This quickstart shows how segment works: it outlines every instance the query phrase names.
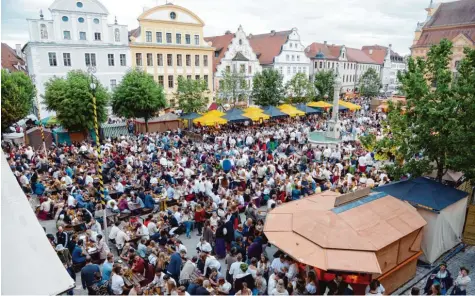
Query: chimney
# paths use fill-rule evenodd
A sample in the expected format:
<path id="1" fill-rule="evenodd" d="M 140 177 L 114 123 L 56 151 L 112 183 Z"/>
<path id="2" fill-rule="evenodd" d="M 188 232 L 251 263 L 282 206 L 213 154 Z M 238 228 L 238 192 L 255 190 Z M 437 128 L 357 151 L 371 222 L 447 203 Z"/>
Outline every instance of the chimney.
<path id="1" fill-rule="evenodd" d="M 271 30 L 270 34 L 271 32 L 271 36 L 274 36 L 275 34 L 275 30 Z"/>
<path id="2" fill-rule="evenodd" d="M 327 45 L 327 41 L 324 41 L 324 45 Z"/>
<path id="3" fill-rule="evenodd" d="M 373 51 L 373 49 L 369 49 L 369 54 L 372 55 Z"/>
<path id="4" fill-rule="evenodd" d="M 21 44 L 16 44 L 15 46 L 16 54 L 18 57 L 22 58 Z"/>
<path id="5" fill-rule="evenodd" d="M 225 35 L 228 35 L 232 33 L 230 32 L 232 31 L 228 30 L 226 32 L 225 30 Z"/>

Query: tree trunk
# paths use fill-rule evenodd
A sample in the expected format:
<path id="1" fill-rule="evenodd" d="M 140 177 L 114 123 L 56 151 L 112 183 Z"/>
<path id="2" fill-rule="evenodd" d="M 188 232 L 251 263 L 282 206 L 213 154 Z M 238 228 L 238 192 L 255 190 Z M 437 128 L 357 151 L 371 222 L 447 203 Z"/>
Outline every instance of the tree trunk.
<path id="1" fill-rule="evenodd" d="M 437 175 L 436 180 L 441 183 L 442 181 L 442 180 L 444 173 L 444 162 L 441 161 L 437 163 Z"/>
<path id="2" fill-rule="evenodd" d="M 146 129 L 146 133 L 150 132 L 149 131 L 148 121 L 148 117 L 144 117 L 145 125 Z"/>

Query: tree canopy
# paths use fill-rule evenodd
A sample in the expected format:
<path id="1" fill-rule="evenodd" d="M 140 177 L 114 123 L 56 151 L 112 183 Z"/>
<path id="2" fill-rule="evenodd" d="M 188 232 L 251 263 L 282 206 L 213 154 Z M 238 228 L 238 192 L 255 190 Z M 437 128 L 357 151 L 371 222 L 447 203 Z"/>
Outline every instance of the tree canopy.
<path id="1" fill-rule="evenodd" d="M 407 72 L 399 75 L 403 90 L 407 94 L 406 101 L 406 106 L 390 104 L 388 118 L 383 124 L 386 128 L 384 137 L 378 140 L 365 138 L 362 142 L 372 143 L 374 149 L 384 156 L 392 156 L 397 160 L 395 165 L 388 167 L 388 171 L 396 180 L 403 175 L 410 174 L 415 177 L 436 170 L 437 174 L 437 180 L 441 181 L 443 176 L 449 169 L 464 172 L 468 178 L 474 179 L 475 147 L 475 74 L 475 49 L 465 49 L 465 58 L 460 61 L 458 72 L 455 79 L 449 66 L 452 54 L 452 43 L 444 38 L 438 45 L 431 46 L 425 61 L 421 59 L 409 59 Z"/>
<path id="2" fill-rule="evenodd" d="M 46 106 L 48 110 L 55 111 L 58 122 L 65 128 L 72 131 L 82 131 L 94 128 L 94 119 L 93 94 L 90 88 L 91 80 L 90 76 L 83 71 L 77 70 L 69 72 L 65 78 L 53 78 L 49 81 L 45 83 L 45 94 L 43 95 Z M 98 121 L 103 123 L 107 118 L 107 113 L 106 109 L 109 99 L 109 95 L 106 89 L 101 85 L 99 81 L 95 81 L 96 85 L 95 93 Z"/>
<path id="3" fill-rule="evenodd" d="M 287 96 L 287 103 L 306 103 L 314 99 L 315 95 L 314 86 L 309 80 L 307 75 L 303 73 L 298 73 L 286 84 Z"/>
<path id="4" fill-rule="evenodd" d="M 2 94 L 1 129 L 5 133 L 12 124 L 22 119 L 29 114 L 32 109 L 36 92 L 35 88 L 30 78 L 23 71 L 14 72 L 10 73 L 3 68 L 1 71 L 1 96 Z"/>
<path id="5" fill-rule="evenodd" d="M 314 79 L 314 84 L 316 91 L 316 95 L 315 97 L 316 101 L 324 100 L 324 96 L 327 95 L 331 101 L 334 91 L 335 79 L 335 75 L 333 71 L 331 70 L 323 70 L 316 73 Z"/>
<path id="6" fill-rule="evenodd" d="M 219 82 L 218 94 L 218 98 L 224 103 L 234 104 L 240 102 L 248 100 L 249 94 L 249 86 L 247 81 L 246 81 L 244 73 L 239 72 L 235 71 L 223 70 L 222 74 L 223 78 Z"/>
<path id="7" fill-rule="evenodd" d="M 125 74 L 120 84 L 114 90 L 112 98 L 112 107 L 114 114 L 128 118 L 144 118 L 146 125 L 146 129 L 148 132 L 148 120 L 154 116 L 160 109 L 166 107 L 166 101 L 163 89 L 161 86 L 154 81 L 153 76 L 141 70 L 135 69 Z"/>
<path id="8" fill-rule="evenodd" d="M 276 70 L 269 68 L 258 73 L 254 76 L 253 81 L 252 97 L 255 104 L 263 106 L 267 106 L 269 105 L 274 106 L 278 105 L 284 96 L 283 78 L 281 74 Z"/>
<path id="9" fill-rule="evenodd" d="M 361 95 L 363 96 L 370 97 L 378 96 L 381 86 L 379 75 L 374 68 L 369 68 L 361 77 L 359 83 L 359 90 Z"/>
<path id="10" fill-rule="evenodd" d="M 208 103 L 208 95 L 209 93 L 208 86 L 205 80 L 198 80 L 186 79 L 181 76 L 178 79 L 178 84 L 176 93 L 174 95 L 178 103 L 179 107 L 184 113 L 197 112 L 201 112 L 205 111 Z"/>

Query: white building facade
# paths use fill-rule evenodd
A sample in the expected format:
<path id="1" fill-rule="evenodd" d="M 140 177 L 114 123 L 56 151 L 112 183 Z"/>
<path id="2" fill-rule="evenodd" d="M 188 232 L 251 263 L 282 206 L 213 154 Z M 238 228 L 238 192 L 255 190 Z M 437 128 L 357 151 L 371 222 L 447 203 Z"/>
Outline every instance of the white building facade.
<path id="1" fill-rule="evenodd" d="M 55 77 L 65 77 L 69 71 L 74 70 L 88 71 L 89 68 L 94 68 L 96 77 L 102 85 L 112 91 L 120 82 L 123 76 L 131 66 L 127 26 L 114 23 L 108 24 L 108 11 L 98 0 L 56 0 L 49 8 L 51 19 L 47 21 L 41 13 L 40 19 L 28 19 L 29 29 L 29 41 L 23 49 L 28 66 L 29 75 L 34 77 L 35 83 L 39 96 L 45 92 L 44 83 Z M 42 118 L 53 114 L 40 102 L 40 110 Z"/>
<path id="2" fill-rule="evenodd" d="M 399 94 L 398 90 L 401 85 L 400 81 L 398 79 L 398 73 L 401 72 L 401 73 L 406 72 L 407 68 L 406 62 L 404 58 L 391 50 L 391 43 L 385 57 L 384 62 L 381 69 L 381 74 L 382 88 L 386 96 L 390 96 L 394 94 Z"/>

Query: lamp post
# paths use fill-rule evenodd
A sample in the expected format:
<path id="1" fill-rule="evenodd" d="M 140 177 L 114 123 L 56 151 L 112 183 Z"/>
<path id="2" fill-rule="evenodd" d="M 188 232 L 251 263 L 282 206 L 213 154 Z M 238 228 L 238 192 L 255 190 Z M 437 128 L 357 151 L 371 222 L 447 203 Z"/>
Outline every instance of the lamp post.
<path id="1" fill-rule="evenodd" d="M 37 94 L 36 81 L 36 77 L 34 74 L 30 76 L 30 78 L 34 86 L 35 90 L 35 102 L 37 114 L 37 118 L 39 122 L 41 137 L 42 137 L 43 147 L 45 155 L 46 158 L 47 156 L 47 152 L 45 138 L 44 134 L 43 125 L 41 121 L 40 107 L 39 100 Z"/>
<path id="2" fill-rule="evenodd" d="M 93 75 L 96 71 L 96 67 L 89 67 L 88 72 L 91 77 L 90 89 L 92 94 L 94 114 L 95 137 L 97 156 L 97 170 L 99 177 L 99 186 L 100 200 L 103 207 L 103 217 L 104 233 L 105 237 L 103 238 L 107 241 L 107 216 L 105 204 L 104 188 L 102 172 L 102 159 L 100 146 L 98 121 L 97 112 L 96 98 L 97 78 Z"/>

